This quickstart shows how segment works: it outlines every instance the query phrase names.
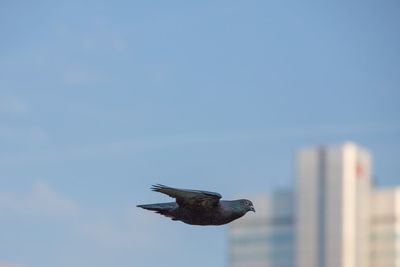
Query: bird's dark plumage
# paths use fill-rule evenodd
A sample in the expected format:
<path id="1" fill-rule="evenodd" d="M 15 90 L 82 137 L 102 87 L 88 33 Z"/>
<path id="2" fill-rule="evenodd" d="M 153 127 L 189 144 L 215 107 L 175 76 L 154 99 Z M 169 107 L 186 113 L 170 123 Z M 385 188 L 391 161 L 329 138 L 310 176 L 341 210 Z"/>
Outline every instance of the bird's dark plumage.
<path id="1" fill-rule="evenodd" d="M 174 220 L 179 220 L 185 223 L 195 225 L 223 225 L 241 217 L 249 211 L 255 211 L 252 202 L 246 199 L 232 200 L 233 201 L 220 200 L 222 196 L 218 193 L 206 191 L 173 188 L 158 184 L 153 186 L 151 190 L 162 193 L 176 199 L 176 202 L 161 203 L 153 204 L 137 205 L 137 207 L 153 211 L 168 217 Z"/>

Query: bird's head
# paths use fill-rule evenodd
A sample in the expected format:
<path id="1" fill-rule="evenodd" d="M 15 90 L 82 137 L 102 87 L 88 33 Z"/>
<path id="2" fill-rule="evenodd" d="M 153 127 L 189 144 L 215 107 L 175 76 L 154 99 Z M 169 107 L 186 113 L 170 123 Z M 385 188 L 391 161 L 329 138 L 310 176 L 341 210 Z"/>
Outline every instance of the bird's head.
<path id="1" fill-rule="evenodd" d="M 245 207 L 247 211 L 251 211 L 255 212 L 255 210 L 253 204 L 250 200 L 244 199 L 243 198 L 242 202 Z"/>

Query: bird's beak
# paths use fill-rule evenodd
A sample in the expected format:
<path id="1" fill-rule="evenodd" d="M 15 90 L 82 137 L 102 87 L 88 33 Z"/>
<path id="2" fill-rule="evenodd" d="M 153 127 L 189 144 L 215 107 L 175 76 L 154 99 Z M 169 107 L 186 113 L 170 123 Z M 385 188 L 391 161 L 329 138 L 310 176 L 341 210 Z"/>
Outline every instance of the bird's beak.
<path id="1" fill-rule="evenodd" d="M 250 206 L 250 210 L 254 212 L 255 212 L 255 210 L 253 206 Z"/>

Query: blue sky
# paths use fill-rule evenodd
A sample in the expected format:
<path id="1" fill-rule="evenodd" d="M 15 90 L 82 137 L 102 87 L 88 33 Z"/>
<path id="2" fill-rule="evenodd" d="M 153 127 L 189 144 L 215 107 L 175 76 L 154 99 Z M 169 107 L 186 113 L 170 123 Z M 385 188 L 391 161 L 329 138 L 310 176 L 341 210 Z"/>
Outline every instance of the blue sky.
<path id="1" fill-rule="evenodd" d="M 194 266 L 224 266 L 226 258 L 226 227 L 194 227 L 171 221 L 136 208 L 135 204 L 170 200 L 149 190 L 150 184 L 161 183 L 173 186 L 217 191 L 227 198 L 239 193 L 263 192 L 290 186 L 293 179 L 293 160 L 295 151 L 303 146 L 335 143 L 351 140 L 369 149 L 373 155 L 375 183 L 381 186 L 400 185 L 400 104 L 400 23 L 398 2 L 389 0 L 324 3 L 268 1 L 40 1 L 0 2 L 0 245 L 0 267 L 133 266 Z"/>

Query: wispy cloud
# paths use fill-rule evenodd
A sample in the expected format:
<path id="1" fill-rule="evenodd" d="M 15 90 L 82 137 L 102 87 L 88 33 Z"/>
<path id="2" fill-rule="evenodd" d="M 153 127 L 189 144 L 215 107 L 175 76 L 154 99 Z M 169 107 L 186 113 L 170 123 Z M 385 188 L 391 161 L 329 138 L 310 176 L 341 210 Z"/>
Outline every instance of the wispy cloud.
<path id="1" fill-rule="evenodd" d="M 159 218 L 153 214 L 147 213 L 140 213 L 135 206 L 134 208 L 130 208 L 126 211 L 116 215 L 113 217 L 102 217 L 85 221 L 81 221 L 81 223 L 77 225 L 76 231 L 83 237 L 88 239 L 102 246 L 109 247 L 133 247 L 138 245 L 143 246 L 150 246 L 155 243 L 160 241 L 160 236 L 155 229 L 159 229 L 156 224 Z"/>
<path id="2" fill-rule="evenodd" d="M 111 46 L 114 51 L 120 53 L 125 52 L 127 50 L 128 46 L 127 42 L 121 37 L 119 36 L 114 36 L 111 41 Z"/>
<path id="3" fill-rule="evenodd" d="M 85 70 L 68 70 L 63 73 L 63 81 L 69 84 L 92 84 L 96 83 L 101 82 L 103 78 L 91 71 Z"/>
<path id="4" fill-rule="evenodd" d="M 39 127 L 28 128 L 24 127 L 18 127 L 6 125 L 0 125 L 0 138 L 2 138 L 2 141 L 6 141 L 6 142 L 11 140 L 15 141 L 19 143 L 42 143 L 48 140 L 49 136 L 47 132 L 43 129 Z"/>
<path id="5" fill-rule="evenodd" d="M 92 52 L 111 52 L 117 54 L 123 53 L 128 50 L 129 46 L 126 38 L 125 38 L 120 30 L 112 26 L 106 18 L 102 17 L 96 17 L 87 24 L 88 28 L 83 29 L 72 26 L 67 23 L 60 23 L 55 26 L 54 31 L 56 35 L 71 42 L 75 45 L 77 44 L 79 49 L 83 49 Z"/>
<path id="6" fill-rule="evenodd" d="M 47 140 L 48 138 L 48 133 L 42 129 L 40 128 L 34 128 L 29 131 L 29 135 L 32 142 L 37 143 L 41 143 Z"/>
<path id="7" fill-rule="evenodd" d="M 206 132 L 201 132 L 171 136 L 150 137 L 144 139 L 130 140 L 93 145 L 75 147 L 71 147 L 67 149 L 47 150 L 33 155 L 25 154 L 0 156 L 0 163 L 46 162 L 72 160 L 81 160 L 101 157 L 118 154 L 143 152 L 144 151 L 172 149 L 185 146 L 195 146 L 211 144 L 215 144 L 268 141 L 285 140 L 296 138 L 340 137 L 346 139 L 353 135 L 380 134 L 398 132 L 400 131 L 400 122 L 375 122 L 352 124 L 331 124 L 312 126 L 280 128 L 270 129 L 255 129 L 224 131 Z"/>
<path id="8" fill-rule="evenodd" d="M 15 123 L 15 119 L 22 116 L 26 117 L 31 115 L 33 110 L 32 109 L 28 102 L 18 96 L 12 95 L 8 95 L 6 96 L 0 97 L 0 115 L 4 115 L 9 118 L 13 120 L 13 122 L 9 123 L 10 120 L 6 120 L 0 123 L 0 138 L 3 138 L 17 141 L 20 143 L 40 143 L 45 141 L 48 139 L 48 135 L 46 131 L 40 127 L 36 126 L 25 127 L 20 124 Z"/>
<path id="9" fill-rule="evenodd" d="M 0 192 L 0 217 L 9 216 L 30 216 L 53 217 L 68 217 L 77 215 L 79 211 L 77 206 L 73 201 L 57 192 L 47 184 L 41 181 L 35 183 L 30 191 L 24 194 L 19 194 L 12 192 Z"/>
<path id="10" fill-rule="evenodd" d="M 26 102 L 24 101 L 20 98 L 13 96 L 7 96 L 9 97 L 4 97 L 0 102 L 0 112 L 4 113 L 13 114 L 24 114 L 29 112 L 29 108 Z"/>
<path id="11" fill-rule="evenodd" d="M 127 208 L 123 208 L 118 212 L 111 214 L 104 210 L 100 213 L 97 211 L 79 206 L 67 196 L 63 196 L 50 186 L 42 181 L 38 181 L 32 187 L 30 191 L 24 194 L 12 192 L 0 192 L 0 218 L 15 218 L 28 223 L 34 218 L 49 219 L 53 223 L 60 223 L 51 219 L 62 218 L 64 223 L 66 216 L 72 219 L 68 225 L 70 234 L 74 234 L 75 240 L 87 242 L 96 247 L 104 249 L 132 248 L 145 247 L 150 248 L 156 244 L 165 241 L 162 237 L 162 229 L 157 225 L 159 217 L 151 213 L 143 212 L 132 205 Z M 0 261 L 0 267 L 26 267 L 16 263 Z"/>
<path id="12" fill-rule="evenodd" d="M 26 267 L 28 266 L 24 265 L 18 263 L 10 262 L 0 261 L 0 267 Z"/>

